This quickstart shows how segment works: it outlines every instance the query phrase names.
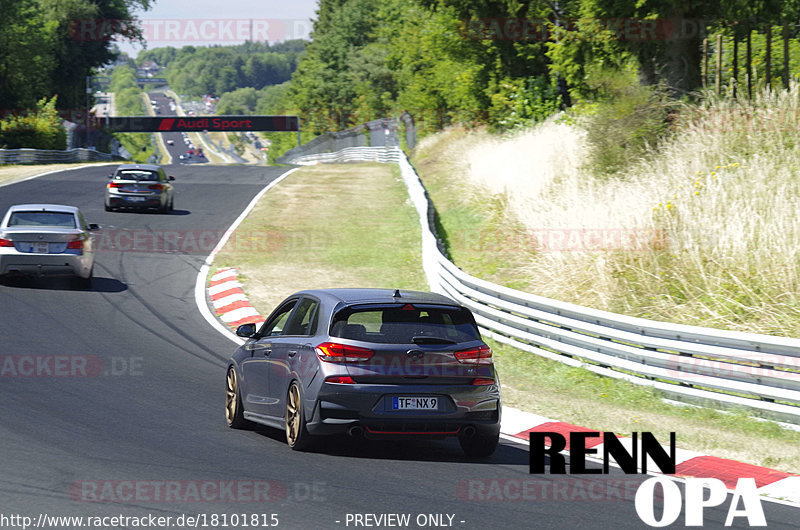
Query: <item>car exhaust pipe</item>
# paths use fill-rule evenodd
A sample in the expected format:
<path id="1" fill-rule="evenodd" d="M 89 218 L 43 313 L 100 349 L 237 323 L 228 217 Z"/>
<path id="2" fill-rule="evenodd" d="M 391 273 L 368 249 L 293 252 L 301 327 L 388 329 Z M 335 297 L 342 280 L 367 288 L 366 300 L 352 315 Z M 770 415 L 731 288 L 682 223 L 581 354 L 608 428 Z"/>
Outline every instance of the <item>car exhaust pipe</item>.
<path id="1" fill-rule="evenodd" d="M 347 432 L 349 436 L 354 437 L 362 437 L 364 433 L 364 431 L 362 427 L 357 425 L 349 428 Z"/>
<path id="2" fill-rule="evenodd" d="M 475 427 L 471 425 L 468 425 L 462 429 L 462 435 L 467 438 L 471 438 L 477 434 L 477 431 Z"/>

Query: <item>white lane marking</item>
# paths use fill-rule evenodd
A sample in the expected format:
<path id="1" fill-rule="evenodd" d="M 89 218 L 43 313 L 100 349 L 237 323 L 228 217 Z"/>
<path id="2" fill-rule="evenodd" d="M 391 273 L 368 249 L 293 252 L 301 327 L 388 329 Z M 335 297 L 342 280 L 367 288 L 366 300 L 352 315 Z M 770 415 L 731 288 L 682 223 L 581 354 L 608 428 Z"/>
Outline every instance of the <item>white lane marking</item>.
<path id="1" fill-rule="evenodd" d="M 56 173 L 83 169 L 95 167 L 102 167 L 108 165 L 118 165 L 123 162 L 105 162 L 103 163 L 89 164 L 72 168 L 65 168 L 53 170 L 16 180 L 4 183 L 0 183 L 0 187 L 8 186 L 11 185 Z"/>
<path id="2" fill-rule="evenodd" d="M 206 281 L 210 267 L 216 255 L 227 242 L 231 235 L 252 210 L 263 195 L 273 187 L 299 168 L 292 168 L 284 173 L 264 187 L 253 199 L 240 215 L 227 230 L 218 243 L 205 260 L 199 271 L 196 279 L 194 296 L 196 304 L 201 314 L 211 326 L 233 342 L 239 344 L 243 344 L 245 340 L 237 336 L 220 322 L 212 313 L 206 302 Z"/>

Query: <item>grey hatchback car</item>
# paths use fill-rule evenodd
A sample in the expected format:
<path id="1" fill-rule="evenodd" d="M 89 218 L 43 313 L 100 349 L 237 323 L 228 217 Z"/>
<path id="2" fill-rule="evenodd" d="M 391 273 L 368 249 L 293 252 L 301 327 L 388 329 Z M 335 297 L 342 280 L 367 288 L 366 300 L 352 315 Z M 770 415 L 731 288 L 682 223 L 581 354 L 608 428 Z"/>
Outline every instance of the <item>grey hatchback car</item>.
<path id="1" fill-rule="evenodd" d="M 248 340 L 234 352 L 228 364 L 226 382 L 226 417 L 229 427 L 242 428 L 253 422 L 285 430 L 287 442 L 292 449 L 305 450 L 319 435 L 346 434 L 371 438 L 434 438 L 457 437 L 464 452 L 470 457 L 484 457 L 493 453 L 499 442 L 501 403 L 498 378 L 493 364 L 491 349 L 482 341 L 471 311 L 448 298 L 434 293 L 380 289 L 323 289 L 297 292 L 281 303 L 258 329 L 255 324 L 240 325 L 236 334 Z"/>
<path id="2" fill-rule="evenodd" d="M 105 194 L 105 210 L 110 211 L 120 208 L 134 208 L 138 209 L 155 208 L 163 212 L 172 211 L 174 207 L 174 187 L 172 183 L 175 179 L 171 176 L 167 176 L 161 166 L 144 164 L 123 164 L 118 167 L 114 174 L 110 175 Z"/>

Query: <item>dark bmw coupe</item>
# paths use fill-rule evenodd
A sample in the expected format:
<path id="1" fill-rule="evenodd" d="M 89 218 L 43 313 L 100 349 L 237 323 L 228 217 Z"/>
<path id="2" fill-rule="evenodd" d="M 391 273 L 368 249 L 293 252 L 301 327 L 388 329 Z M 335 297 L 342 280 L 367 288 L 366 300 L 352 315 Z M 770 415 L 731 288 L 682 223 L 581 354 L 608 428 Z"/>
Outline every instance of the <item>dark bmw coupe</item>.
<path id="1" fill-rule="evenodd" d="M 457 437 L 464 452 L 473 458 L 492 455 L 499 441 L 501 403 L 498 378 L 492 361 L 492 350 L 483 342 L 471 312 L 445 296 L 424 292 L 377 289 L 322 289 L 297 292 L 281 303 L 258 329 L 254 324 L 241 325 L 236 334 L 248 339 L 231 357 L 226 376 L 226 416 L 229 427 L 242 428 L 253 422 L 285 430 L 289 447 L 300 450 L 308 447 L 319 435 L 342 434 L 371 438 L 392 437 Z"/>

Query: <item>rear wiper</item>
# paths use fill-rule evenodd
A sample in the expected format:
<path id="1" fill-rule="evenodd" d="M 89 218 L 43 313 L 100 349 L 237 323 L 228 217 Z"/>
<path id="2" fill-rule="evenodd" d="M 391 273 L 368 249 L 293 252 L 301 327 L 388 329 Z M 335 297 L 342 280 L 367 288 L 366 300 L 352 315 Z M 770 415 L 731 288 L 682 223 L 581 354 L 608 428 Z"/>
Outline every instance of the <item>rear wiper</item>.
<path id="1" fill-rule="evenodd" d="M 414 336 L 411 341 L 417 344 L 457 344 L 457 341 L 452 340 L 444 338 L 431 336 Z"/>

